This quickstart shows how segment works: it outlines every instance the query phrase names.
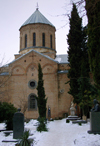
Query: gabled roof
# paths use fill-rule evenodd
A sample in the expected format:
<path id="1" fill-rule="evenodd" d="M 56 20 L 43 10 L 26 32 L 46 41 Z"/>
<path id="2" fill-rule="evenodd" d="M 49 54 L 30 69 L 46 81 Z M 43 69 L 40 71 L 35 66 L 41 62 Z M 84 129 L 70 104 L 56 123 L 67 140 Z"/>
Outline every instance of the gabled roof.
<path id="1" fill-rule="evenodd" d="M 39 23 L 48 24 L 54 27 L 55 27 L 45 16 L 41 14 L 41 13 L 38 9 L 38 7 L 35 12 L 27 19 L 21 27 L 26 25 L 31 24 Z"/>
<path id="2" fill-rule="evenodd" d="M 7 65 L 9 65 L 15 62 L 26 55 L 33 51 L 34 52 L 41 55 L 42 56 L 49 59 L 50 60 L 56 63 L 60 63 L 54 59 L 53 59 L 50 57 L 39 52 L 33 49 L 28 52 L 22 55 L 18 58 L 14 60 Z"/>
<path id="3" fill-rule="evenodd" d="M 48 59 L 60 64 L 65 64 L 63 63 L 67 64 L 68 62 L 68 55 L 66 54 L 58 55 L 57 54 L 55 59 L 53 59 L 50 57 L 46 55 L 44 55 L 44 54 L 37 51 L 33 49 L 28 52 L 22 55 L 18 58 L 14 60 L 8 64 L 7 65 L 11 64 L 16 61 L 28 54 L 33 51 L 33 52 L 37 52 L 36 53 L 41 55 L 47 58 L 48 58 Z"/>

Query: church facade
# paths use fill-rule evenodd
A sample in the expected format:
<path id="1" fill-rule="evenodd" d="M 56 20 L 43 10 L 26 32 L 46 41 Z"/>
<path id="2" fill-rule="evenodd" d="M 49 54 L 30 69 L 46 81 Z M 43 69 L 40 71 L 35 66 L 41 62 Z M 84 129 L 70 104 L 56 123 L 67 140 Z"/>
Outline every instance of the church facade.
<path id="1" fill-rule="evenodd" d="M 15 60 L 11 62 L 5 66 L 1 68 L 1 72 L 0 77 L 1 81 L 4 81 L 5 83 L 2 87 L 1 101 L 4 101 L 11 102 L 15 107 L 20 108 L 25 115 L 25 117 L 29 119 L 34 118 L 38 118 L 38 111 L 37 102 L 35 98 L 35 96 L 39 96 L 37 94 L 37 89 L 36 89 L 38 81 L 38 64 L 40 63 L 42 68 L 44 84 L 45 92 L 47 100 L 47 115 L 48 113 L 48 107 L 50 107 L 51 113 L 51 118 L 55 118 L 62 117 L 65 113 L 69 113 L 70 105 L 72 98 L 68 93 L 69 89 L 69 85 L 65 84 L 68 80 L 67 75 L 69 67 L 68 64 L 67 58 L 67 54 L 63 55 L 56 55 L 55 34 L 56 29 L 54 25 L 48 20 L 44 17 L 38 9 L 36 9 L 36 10 L 25 22 L 19 29 L 20 33 L 20 47 L 19 54 L 15 54 Z"/>

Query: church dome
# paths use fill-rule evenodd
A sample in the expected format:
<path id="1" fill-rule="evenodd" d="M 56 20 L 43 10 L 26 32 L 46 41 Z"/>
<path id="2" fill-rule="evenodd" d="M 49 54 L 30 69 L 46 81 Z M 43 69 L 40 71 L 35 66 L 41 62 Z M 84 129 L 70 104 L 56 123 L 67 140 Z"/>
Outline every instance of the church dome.
<path id="1" fill-rule="evenodd" d="M 38 9 L 38 7 L 35 12 L 25 21 L 21 27 L 25 26 L 25 25 L 38 23 L 47 24 L 52 26 L 55 27 L 47 18 L 43 15 L 42 14 Z"/>
<path id="2" fill-rule="evenodd" d="M 24 54 L 28 52 L 33 49 L 37 51 L 38 52 L 45 54 L 43 55 L 48 55 L 50 57 L 54 59 L 55 57 L 56 52 L 55 41 L 55 33 L 56 29 L 54 25 L 43 15 L 41 13 L 38 9 L 38 7 L 35 12 L 26 20 L 20 28 L 19 30 L 20 32 L 20 49 L 19 53 L 22 54 Z"/>

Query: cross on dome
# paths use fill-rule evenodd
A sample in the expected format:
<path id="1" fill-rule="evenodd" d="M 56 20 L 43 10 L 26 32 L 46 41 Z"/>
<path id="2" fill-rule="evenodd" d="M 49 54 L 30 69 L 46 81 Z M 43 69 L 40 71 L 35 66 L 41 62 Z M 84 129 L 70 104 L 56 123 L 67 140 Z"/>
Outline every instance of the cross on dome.
<path id="1" fill-rule="evenodd" d="M 36 8 L 37 6 L 36 10 L 40 9 L 39 8 L 38 2 L 37 1 L 37 5 Z"/>

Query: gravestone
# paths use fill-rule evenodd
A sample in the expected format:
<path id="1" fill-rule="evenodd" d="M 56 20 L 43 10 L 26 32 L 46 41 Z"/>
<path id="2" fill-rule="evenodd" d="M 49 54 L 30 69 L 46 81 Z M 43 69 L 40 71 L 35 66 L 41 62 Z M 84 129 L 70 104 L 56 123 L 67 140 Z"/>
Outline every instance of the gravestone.
<path id="1" fill-rule="evenodd" d="M 100 134 L 100 112 L 90 112 L 90 130 L 88 132 L 89 134 L 93 133 L 94 134 Z"/>
<path id="2" fill-rule="evenodd" d="M 94 103 L 94 107 L 91 109 L 90 116 L 90 130 L 88 132 L 89 134 L 93 133 L 94 134 L 100 134 L 100 107 L 98 102 L 95 98 L 93 102 Z"/>
<path id="3" fill-rule="evenodd" d="M 13 138 L 16 139 L 20 139 L 23 134 L 24 130 L 24 117 L 23 113 L 19 112 L 22 110 L 18 109 L 18 112 L 15 113 L 13 119 Z"/>

